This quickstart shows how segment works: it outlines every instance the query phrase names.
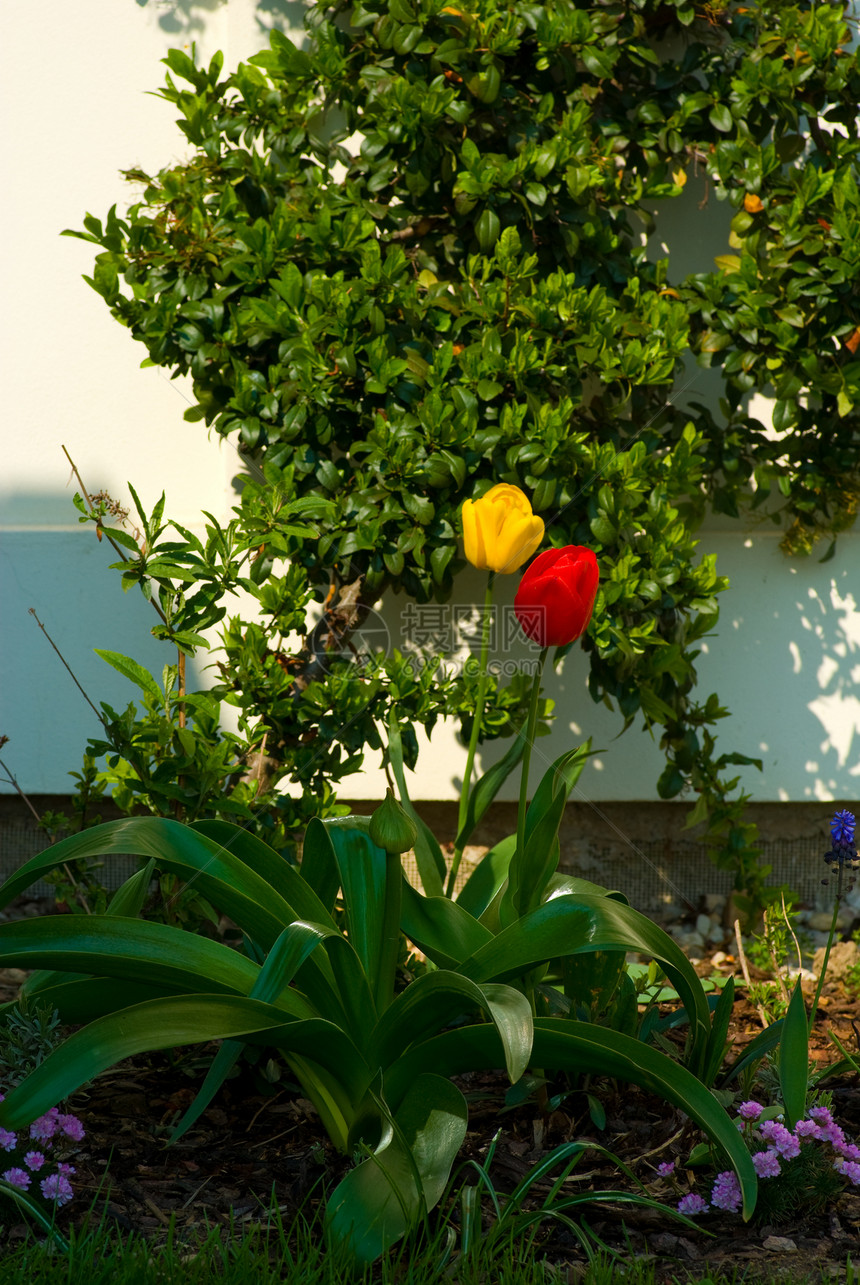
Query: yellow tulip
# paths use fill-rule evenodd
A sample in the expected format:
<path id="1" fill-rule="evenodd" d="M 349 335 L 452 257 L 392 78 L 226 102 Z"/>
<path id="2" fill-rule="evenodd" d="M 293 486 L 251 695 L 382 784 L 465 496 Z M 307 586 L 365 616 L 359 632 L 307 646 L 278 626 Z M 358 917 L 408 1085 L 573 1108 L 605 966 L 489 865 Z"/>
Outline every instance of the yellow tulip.
<path id="1" fill-rule="evenodd" d="M 543 520 L 534 515 L 528 498 L 518 487 L 508 484 L 497 484 L 478 500 L 463 502 L 462 519 L 466 560 L 479 569 L 503 573 L 512 573 L 531 557 L 542 541 L 545 529 Z"/>

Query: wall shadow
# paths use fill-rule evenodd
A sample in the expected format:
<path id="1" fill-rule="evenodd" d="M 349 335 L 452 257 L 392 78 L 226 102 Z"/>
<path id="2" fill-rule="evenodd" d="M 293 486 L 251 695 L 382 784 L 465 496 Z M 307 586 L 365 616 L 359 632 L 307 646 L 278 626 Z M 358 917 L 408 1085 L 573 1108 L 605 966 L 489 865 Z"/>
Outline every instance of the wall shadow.
<path id="1" fill-rule="evenodd" d="M 9 738 L 3 757 L 25 793 L 70 793 L 74 786 L 68 774 L 79 770 L 88 738 L 100 735 L 100 722 L 30 612 L 35 611 L 85 692 L 98 709 L 102 700 L 122 712 L 140 691 L 96 654 L 95 649 L 114 651 L 135 659 L 159 679 L 165 665 L 175 663 L 175 649 L 151 636 L 156 614 L 138 590 L 123 593 L 119 572 L 109 566 L 118 559 L 106 540 L 99 543 L 90 524 L 75 525 L 77 515 L 68 492 L 21 494 L 8 498 L 0 525 L 0 611 L 0 732 Z M 205 652 L 187 663 L 186 679 L 189 690 L 207 685 Z M 3 780 L 0 793 L 9 793 L 13 787 Z M 10 512 L 20 519 L 15 525 L 10 520 Z M 31 523 L 19 521 L 29 512 Z"/>

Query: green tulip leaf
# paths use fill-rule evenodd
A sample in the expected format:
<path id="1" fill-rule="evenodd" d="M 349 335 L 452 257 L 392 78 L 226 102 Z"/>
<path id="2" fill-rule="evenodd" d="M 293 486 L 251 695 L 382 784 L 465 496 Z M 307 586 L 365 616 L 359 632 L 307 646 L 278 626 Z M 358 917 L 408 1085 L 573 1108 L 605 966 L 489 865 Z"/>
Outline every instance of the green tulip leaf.
<path id="1" fill-rule="evenodd" d="M 150 858 L 147 864 L 126 880 L 114 894 L 107 906 L 105 913 L 109 915 L 116 915 L 126 917 L 138 917 L 145 903 L 156 866 L 155 858 Z"/>
<path id="2" fill-rule="evenodd" d="M 438 843 L 432 832 L 416 811 L 410 800 L 406 782 L 401 735 L 394 706 L 392 706 L 388 729 L 388 754 L 400 797 L 400 804 L 416 825 L 417 833 L 414 851 L 422 886 L 427 896 L 438 897 L 443 896 L 443 883 L 446 873 L 446 863 Z"/>
<path id="3" fill-rule="evenodd" d="M 563 790 L 565 801 L 574 788 L 591 753 L 591 743 L 590 738 L 585 744 L 563 754 L 552 763 L 543 776 L 527 810 L 525 828 L 527 842 L 544 816 L 553 806 L 553 802 Z"/>
<path id="4" fill-rule="evenodd" d="M 457 904 L 477 919 L 483 915 L 503 886 L 508 876 L 509 865 L 516 848 L 516 835 L 510 835 L 492 847 L 475 867 L 457 897 Z"/>
<path id="5" fill-rule="evenodd" d="M 502 927 L 507 927 L 539 905 L 543 899 L 549 881 L 556 872 L 559 856 L 558 831 L 569 794 L 579 777 L 590 752 L 590 742 L 559 757 L 545 773 L 526 815 L 524 851 L 513 854 L 508 873 L 508 884 L 499 903 L 499 920 Z"/>
<path id="6" fill-rule="evenodd" d="M 489 768 L 469 791 L 466 816 L 462 827 L 455 840 L 455 847 L 459 852 L 463 849 L 500 789 L 521 760 L 524 752 L 526 740 L 526 727 L 521 727 L 516 737 L 501 760 Z"/>

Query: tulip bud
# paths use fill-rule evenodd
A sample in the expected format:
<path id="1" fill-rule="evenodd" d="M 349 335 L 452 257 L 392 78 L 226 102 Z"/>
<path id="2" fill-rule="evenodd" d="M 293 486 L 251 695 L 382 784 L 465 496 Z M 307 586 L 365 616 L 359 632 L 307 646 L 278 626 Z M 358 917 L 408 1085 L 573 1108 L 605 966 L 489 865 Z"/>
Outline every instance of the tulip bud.
<path id="1" fill-rule="evenodd" d="M 374 843 L 391 855 L 398 855 L 411 849 L 415 842 L 418 833 L 415 824 L 398 803 L 389 787 L 384 802 L 375 810 L 370 819 L 369 834 Z"/>

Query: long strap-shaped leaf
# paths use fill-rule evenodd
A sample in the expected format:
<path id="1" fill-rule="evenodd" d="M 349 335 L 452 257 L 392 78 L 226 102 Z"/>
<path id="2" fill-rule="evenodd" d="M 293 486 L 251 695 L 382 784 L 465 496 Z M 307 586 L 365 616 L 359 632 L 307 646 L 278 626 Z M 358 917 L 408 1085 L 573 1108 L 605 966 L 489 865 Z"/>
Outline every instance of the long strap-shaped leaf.
<path id="1" fill-rule="evenodd" d="M 201 891 L 260 946 L 268 951 L 283 929 L 298 919 L 334 926 L 325 907 L 297 873 L 257 839 L 226 823 L 199 823 L 221 836 L 214 838 L 200 830 L 163 818 L 128 818 L 98 826 L 60 842 L 27 863 L 0 887 L 0 905 L 18 894 L 23 888 L 63 861 L 116 854 L 137 855 L 154 858 L 159 868 L 171 871 Z M 342 1011 L 328 955 L 320 951 L 308 961 L 300 983 L 319 1012 L 337 1022 Z M 266 874 L 277 881 L 274 886 L 247 863 L 253 860 L 266 865 Z M 295 906 L 281 896 L 277 885 L 295 893 Z"/>
<path id="2" fill-rule="evenodd" d="M 345 1247 L 359 1265 L 373 1262 L 438 1203 L 446 1186 L 451 1167 L 466 1135 L 468 1109 L 462 1094 L 450 1081 L 432 1074 L 419 1074 L 405 1095 L 381 1144 L 371 1156 L 346 1175 L 328 1201 L 326 1224 L 329 1237 L 337 1244 Z"/>
<path id="3" fill-rule="evenodd" d="M 325 1068 L 339 1085 L 344 1115 L 350 1116 L 370 1080 L 370 1071 L 350 1037 L 331 1023 L 320 1019 L 284 1020 L 284 1011 L 261 1001 L 238 996 L 193 994 L 147 1001 L 103 1017 L 72 1034 L 0 1102 L 0 1125 L 14 1129 L 32 1121 L 87 1082 L 125 1058 L 149 1051 L 233 1037 L 280 1047 L 288 1057 L 292 1052 Z"/>
<path id="4" fill-rule="evenodd" d="M 483 915 L 503 886 L 508 875 L 508 869 L 516 847 L 516 835 L 510 835 L 492 847 L 475 867 L 457 897 L 457 904 L 478 919 Z"/>
<path id="5" fill-rule="evenodd" d="M 697 1071 L 704 1056 L 710 1029 L 710 1013 L 706 996 L 700 981 L 683 952 L 666 933 L 645 916 L 611 898 L 586 896 L 573 897 L 565 895 L 551 900 L 505 929 L 457 967 L 457 971 L 477 981 L 507 981 L 548 960 L 595 950 L 636 950 L 658 960 L 664 967 L 689 1015 L 692 1045 L 690 1055 L 692 1068 Z"/>
<path id="6" fill-rule="evenodd" d="M 182 987 L 173 988 L 163 983 L 148 983 L 133 981 L 126 977 L 121 978 L 84 976 L 80 978 L 67 974 L 56 972 L 42 975 L 52 979 L 31 996 L 57 1011 L 61 1024 L 79 1026 L 111 1013 L 145 1001 L 187 993 L 187 989 Z M 301 996 L 291 994 L 280 1005 L 288 1015 L 299 1017 L 316 1016 Z M 0 1007 L 0 1014 L 15 1006 L 14 1001 Z"/>
<path id="7" fill-rule="evenodd" d="M 493 940 L 493 934 L 456 902 L 443 896 L 424 897 L 406 881 L 404 876 L 402 890 L 401 925 L 407 937 L 438 966 L 444 968 L 457 967 L 459 961 L 468 957 Z"/>
<path id="8" fill-rule="evenodd" d="M 323 822 L 318 818 L 312 818 L 307 827 L 302 845 L 301 868 L 301 875 L 319 898 L 327 910 L 331 913 L 340 887 L 340 882 L 332 844 Z"/>
<path id="9" fill-rule="evenodd" d="M 578 779 L 590 751 L 590 742 L 559 757 L 545 773 L 526 815 L 524 850 L 515 852 L 508 869 L 508 885 L 501 899 L 499 910 L 500 923 L 504 928 L 538 906 L 543 899 L 548 882 L 556 870 L 559 858 L 558 831 L 570 791 Z"/>
<path id="10" fill-rule="evenodd" d="M 250 993 L 251 998 L 274 1004 L 288 987 L 303 962 L 325 937 L 338 935 L 335 930 L 297 921 L 284 930 L 260 969 Z M 196 1121 L 213 1099 L 240 1055 L 243 1046 L 241 1041 L 226 1040 L 219 1049 L 197 1094 L 182 1119 L 172 1130 L 169 1141 L 174 1144 Z"/>
<path id="11" fill-rule="evenodd" d="M 485 774 L 481 776 L 469 793 L 466 815 L 463 826 L 455 839 L 455 847 L 460 850 L 464 847 L 504 783 L 522 758 L 525 745 L 526 728 L 523 726 L 501 760 L 491 766 Z"/>
<path id="12" fill-rule="evenodd" d="M 733 1121 L 696 1076 L 662 1053 L 633 1038 L 608 1029 L 565 1019 L 536 1019 L 532 1059 L 544 1068 L 605 1075 L 644 1087 L 686 1112 L 725 1153 L 740 1182 L 745 1219 L 752 1215 L 758 1183 L 751 1157 Z M 386 1084 L 388 1101 L 396 1104 L 421 1071 L 427 1070 L 443 1076 L 453 1076 L 469 1070 L 489 1069 L 500 1066 L 503 1050 L 496 1029 L 488 1024 L 448 1031 L 409 1051 L 388 1073 Z"/>
<path id="13" fill-rule="evenodd" d="M 260 969 L 249 960 L 222 944 L 167 925 L 116 916 L 51 916 L 0 923 L 0 967 L 60 969 L 79 974 L 107 976 L 167 985 L 187 991 L 250 993 Z"/>
<path id="14" fill-rule="evenodd" d="M 446 872 L 445 861 L 436 838 L 411 803 L 406 782 L 403 758 L 402 740 L 394 709 L 392 708 L 388 731 L 388 754 L 400 797 L 400 804 L 414 822 L 417 830 L 414 852 L 422 885 L 427 896 L 438 897 L 443 896 L 443 882 Z"/>
<path id="15" fill-rule="evenodd" d="M 140 817 L 119 819 L 68 837 L 26 863 L 0 887 L 0 905 L 5 905 L 33 882 L 62 863 L 79 859 L 123 854 L 155 858 L 158 867 L 177 874 L 196 888 L 268 950 L 286 925 L 300 918 L 314 919 L 314 915 L 304 915 L 283 899 L 273 886 L 224 846 L 189 827 L 165 818 Z"/>
<path id="16" fill-rule="evenodd" d="M 240 827 L 224 821 L 208 819 L 193 823 L 192 829 L 217 845 L 219 851 L 227 853 L 238 860 L 259 877 L 289 905 L 294 913 L 293 917 L 304 921 L 334 926 L 329 910 L 300 872 L 258 838 Z"/>
<path id="17" fill-rule="evenodd" d="M 325 835 L 331 845 L 343 895 L 347 937 L 364 970 L 368 987 L 378 1013 L 382 1013 L 392 1000 L 400 944 L 401 886 L 404 881 L 400 859 L 387 853 L 373 842 L 366 826 L 354 824 L 351 817 L 326 823 Z M 375 1014 L 362 1013 L 362 1019 L 370 1024 L 375 1020 Z M 337 970 L 339 961 L 332 952 L 332 967 Z"/>
<path id="18" fill-rule="evenodd" d="M 104 913 L 109 916 L 137 917 L 145 904 L 155 867 L 155 861 L 151 858 L 148 863 L 129 878 L 114 893 Z M 48 970 L 35 970 L 22 986 L 21 997 L 34 995 L 50 987 L 55 987 L 64 981 L 73 981 L 82 980 L 81 976 Z M 151 996 L 140 994 L 140 1000 Z M 76 1019 L 64 1019 L 72 1023 Z M 94 1012 L 91 1016 L 102 1015 Z M 125 1003 L 134 1002 L 127 999 Z"/>
<path id="19" fill-rule="evenodd" d="M 800 979 L 798 978 L 784 1019 L 779 1048 L 779 1078 L 787 1126 L 792 1130 L 805 1113 L 809 1071 L 808 1036 L 808 1020 Z"/>
<path id="20" fill-rule="evenodd" d="M 401 992 L 379 1022 L 373 1035 L 372 1047 L 383 1069 L 414 1044 L 421 1042 L 447 1025 L 479 1008 L 488 1013 L 497 1028 L 503 1046 L 505 1063 L 510 1080 L 515 1083 L 527 1069 L 532 1047 L 532 1016 L 529 1003 L 525 995 L 511 987 L 491 984 L 480 986 L 450 971 L 440 971 L 422 975 Z"/>

